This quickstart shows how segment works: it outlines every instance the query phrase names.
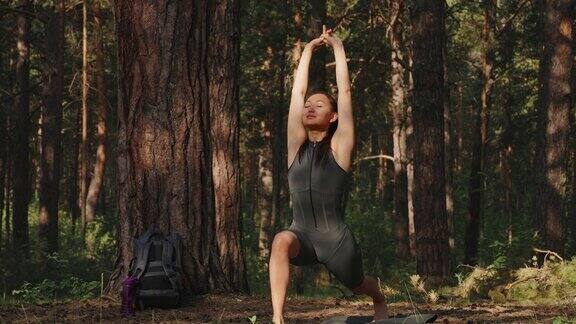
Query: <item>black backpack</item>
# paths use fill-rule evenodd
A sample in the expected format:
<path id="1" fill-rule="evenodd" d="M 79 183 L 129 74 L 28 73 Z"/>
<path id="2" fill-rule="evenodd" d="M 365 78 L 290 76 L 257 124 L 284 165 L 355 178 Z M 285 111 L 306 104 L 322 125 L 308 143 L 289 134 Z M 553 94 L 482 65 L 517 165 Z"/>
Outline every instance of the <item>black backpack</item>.
<path id="1" fill-rule="evenodd" d="M 165 236 L 157 230 L 153 223 L 146 232 L 139 238 L 133 240 L 134 257 L 131 264 L 131 276 L 136 277 L 139 282 L 137 285 L 135 293 L 135 300 L 137 308 L 142 310 L 148 307 L 171 308 L 175 308 L 181 306 L 183 290 L 183 286 L 182 282 L 183 278 L 181 262 L 180 245 L 180 240 L 176 233 Z"/>

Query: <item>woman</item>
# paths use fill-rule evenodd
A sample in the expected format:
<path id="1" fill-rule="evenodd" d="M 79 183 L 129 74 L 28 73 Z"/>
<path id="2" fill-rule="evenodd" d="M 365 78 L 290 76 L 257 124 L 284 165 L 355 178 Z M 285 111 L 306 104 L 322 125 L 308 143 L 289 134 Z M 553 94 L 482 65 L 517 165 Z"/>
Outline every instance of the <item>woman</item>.
<path id="1" fill-rule="evenodd" d="M 305 46 L 295 76 L 290 105 L 287 130 L 288 154 L 288 177 L 293 209 L 293 220 L 290 228 L 275 235 L 272 246 L 269 268 L 274 323 L 283 323 L 283 308 L 289 280 L 289 263 L 300 266 L 323 263 L 333 275 L 355 294 L 366 294 L 373 299 L 376 320 L 387 317 L 385 298 L 381 293 L 376 278 L 363 275 L 361 252 L 353 235 L 344 220 L 344 213 L 341 202 L 344 184 L 348 176 L 352 163 L 351 159 L 355 141 L 349 76 L 344 49 L 341 41 L 329 30 Z M 327 92 L 317 91 L 306 95 L 307 89 L 309 65 L 313 50 L 325 44 L 332 47 L 335 55 L 338 92 L 337 102 Z"/>

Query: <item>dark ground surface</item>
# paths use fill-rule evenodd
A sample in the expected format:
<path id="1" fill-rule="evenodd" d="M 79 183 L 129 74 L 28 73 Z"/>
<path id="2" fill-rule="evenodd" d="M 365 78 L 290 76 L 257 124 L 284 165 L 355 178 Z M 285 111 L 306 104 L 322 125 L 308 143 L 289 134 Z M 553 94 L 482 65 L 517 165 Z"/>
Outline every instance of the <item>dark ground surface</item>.
<path id="1" fill-rule="evenodd" d="M 269 297 L 263 296 L 231 295 L 205 295 L 197 298 L 188 306 L 173 310 L 150 310 L 140 311 L 128 320 L 121 318 L 119 301 L 105 298 L 46 305 L 0 305 L 0 323 L 52 322 L 164 322 L 203 323 L 236 322 L 250 323 L 249 317 L 256 316 L 257 323 L 270 323 L 272 310 Z M 409 303 L 394 303 L 389 305 L 391 315 L 395 316 L 400 314 L 406 316 L 415 313 L 415 307 L 422 313 L 434 313 L 439 315 L 436 323 L 498 322 L 503 323 L 550 323 L 556 318 L 576 320 L 576 305 L 572 303 L 553 305 L 494 304 L 487 301 L 455 307 L 444 304 L 432 305 L 413 305 Z M 289 297 L 285 307 L 285 320 L 289 323 L 318 323 L 331 317 L 345 315 L 373 315 L 371 304 L 368 299 L 347 300 L 332 298 L 318 299 Z"/>

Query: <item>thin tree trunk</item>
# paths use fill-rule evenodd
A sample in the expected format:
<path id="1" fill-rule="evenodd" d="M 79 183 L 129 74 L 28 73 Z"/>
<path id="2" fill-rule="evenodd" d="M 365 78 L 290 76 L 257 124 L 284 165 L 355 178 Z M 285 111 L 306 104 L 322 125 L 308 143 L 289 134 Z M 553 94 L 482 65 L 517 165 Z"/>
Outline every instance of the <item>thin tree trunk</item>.
<path id="1" fill-rule="evenodd" d="M 443 64 L 444 72 L 444 82 L 445 86 L 444 91 L 444 109 L 443 113 L 444 121 L 444 142 L 445 164 L 446 182 L 445 186 L 446 194 L 446 207 L 448 226 L 449 243 L 452 266 L 455 262 L 455 241 L 454 218 L 454 174 L 453 170 L 454 166 L 453 153 L 452 127 L 451 104 L 451 86 L 448 75 L 448 62 L 447 39 L 443 45 L 443 50 L 444 60 Z"/>
<path id="2" fill-rule="evenodd" d="M 325 67 L 327 51 L 325 46 L 323 46 L 315 51 L 310 63 L 309 72 L 308 91 L 320 90 L 325 90 L 326 84 L 326 69 Z M 306 34 L 307 38 L 306 43 L 320 36 L 323 30 L 321 25 L 326 24 L 326 0 L 311 0 L 310 2 L 308 22 L 306 30 Z"/>
<path id="3" fill-rule="evenodd" d="M 268 142 L 271 138 L 271 130 L 265 127 L 262 130 L 266 139 L 265 147 L 260 150 L 259 159 L 259 176 L 260 188 L 258 197 L 259 203 L 260 224 L 259 239 L 259 255 L 263 264 L 267 265 L 270 256 L 271 236 L 273 235 L 271 225 L 273 216 L 272 206 L 273 183 L 271 153 L 271 146 Z"/>
<path id="4" fill-rule="evenodd" d="M 548 249 L 563 255 L 564 251 L 564 229 L 563 222 L 565 209 L 564 204 L 567 198 L 566 191 L 566 182 L 567 178 L 566 161 L 570 128 L 569 121 L 571 102 L 571 78 L 573 55 L 572 49 L 573 1 L 569 0 L 560 0 L 556 1 L 545 1 L 543 14 L 544 18 L 543 39 L 546 39 L 541 62 L 544 70 L 540 98 L 541 108 L 545 119 L 544 174 L 544 182 L 540 183 L 543 195 L 542 199 L 541 232 L 544 245 Z"/>
<path id="5" fill-rule="evenodd" d="M 401 18 L 403 15 L 404 5 L 403 0 L 391 0 L 389 5 L 390 17 L 390 26 L 388 31 L 388 35 L 391 49 L 391 75 L 392 98 L 390 105 L 393 117 L 393 141 L 394 163 L 394 235 L 396 243 L 396 259 L 402 262 L 410 260 L 408 213 L 408 198 L 406 156 L 406 111 L 404 95 L 405 94 L 404 83 L 404 71 L 402 64 L 404 57 L 402 49 L 403 43 L 403 28 Z"/>
<path id="6" fill-rule="evenodd" d="M 380 178 L 381 172 L 380 167 L 380 159 L 377 160 L 378 166 L 374 171 L 374 174 L 369 176 L 368 180 L 370 184 L 369 192 L 373 195 L 378 205 L 383 205 L 384 203 L 383 198 L 383 189 L 385 186 Z M 379 132 L 371 132 L 370 137 L 371 155 L 381 155 L 381 147 L 382 139 L 381 141 L 382 134 Z"/>
<path id="7" fill-rule="evenodd" d="M 60 189 L 59 185 L 61 174 L 61 163 L 62 149 L 61 145 L 62 111 L 64 71 L 64 0 L 60 0 L 58 4 L 49 12 L 45 49 L 46 62 L 44 80 L 45 85 L 43 99 L 42 114 L 42 131 L 40 157 L 40 171 L 39 176 L 40 180 L 39 201 L 40 205 L 38 231 L 39 238 L 43 250 L 49 253 L 58 251 L 58 207 Z"/>
<path id="8" fill-rule="evenodd" d="M 4 222 L 5 220 L 5 233 L 6 233 L 4 245 L 8 249 L 10 245 L 11 231 L 10 220 L 11 222 L 11 204 L 12 198 L 11 194 L 12 190 L 12 169 L 13 171 L 12 163 L 10 157 L 10 149 L 8 152 L 7 168 L 7 172 L 5 180 L 5 184 L 3 189 L 5 198 L 5 217 Z"/>
<path id="9" fill-rule="evenodd" d="M 106 164 L 106 153 L 107 119 L 108 111 L 107 107 L 105 73 L 103 34 L 103 16 L 100 9 L 101 5 L 100 1 L 94 1 L 93 7 L 95 39 L 95 48 L 94 52 L 95 56 L 95 64 L 94 68 L 96 76 L 97 121 L 98 143 L 96 153 L 96 160 L 94 164 L 94 170 L 91 179 L 86 198 L 85 207 L 86 218 L 88 222 L 93 221 L 95 218 L 98 205 L 98 200 L 103 183 Z"/>
<path id="10" fill-rule="evenodd" d="M 485 171 L 485 167 L 488 143 L 489 122 L 492 103 L 491 97 L 493 88 L 493 72 L 495 52 L 496 6 L 496 0 L 484 0 L 484 24 L 482 36 L 485 50 L 483 56 L 481 106 L 479 114 L 479 126 L 476 131 L 475 135 L 470 179 L 468 216 L 465 237 L 465 249 L 464 264 L 476 265 L 478 261 L 478 251 L 481 226 L 483 190 L 483 175 Z"/>
<path id="11" fill-rule="evenodd" d="M 29 240 L 28 209 L 30 197 L 30 185 L 29 138 L 31 125 L 30 120 L 30 96 L 29 81 L 30 19 L 27 14 L 19 13 L 17 19 L 17 51 L 18 53 L 16 65 L 16 93 L 14 107 L 11 123 L 11 134 L 14 134 L 12 146 L 13 150 L 12 154 L 13 184 L 13 218 L 12 232 L 13 236 L 13 246 L 16 250 L 17 255 L 26 257 L 29 253 Z M 29 0 L 21 0 L 21 9 L 25 11 L 31 11 L 31 6 Z"/>
<path id="12" fill-rule="evenodd" d="M 507 238 L 509 248 L 513 242 L 513 217 L 515 208 L 517 201 L 514 192 L 514 185 L 512 173 L 513 171 L 513 157 L 514 127 L 512 119 L 513 95 L 511 90 L 512 82 L 508 80 L 502 86 L 503 118 L 503 133 L 501 138 L 500 165 L 502 181 L 504 186 L 503 204 L 504 206 L 504 216 L 507 220 Z M 511 24 L 501 35 L 502 41 L 501 60 L 501 64 L 507 71 L 514 71 L 514 61 L 513 59 L 516 48 L 513 33 Z M 511 249 L 507 249 L 511 253 Z"/>
<path id="13" fill-rule="evenodd" d="M 453 156 L 456 171 L 459 172 L 462 170 L 462 164 L 461 159 L 462 161 L 463 143 L 463 115 L 464 111 L 463 106 L 463 88 L 462 84 L 458 84 L 457 89 L 458 95 L 456 107 L 456 139 L 454 157 Z"/>
<path id="14" fill-rule="evenodd" d="M 408 160 L 407 165 L 407 190 L 408 212 L 409 239 L 410 253 L 412 258 L 415 259 L 416 255 L 416 237 L 414 215 L 414 205 L 413 201 L 414 185 L 414 161 L 413 163 L 414 153 L 413 119 L 412 106 L 409 99 L 406 103 L 407 104 L 406 117 L 406 140 L 407 146 L 406 155 Z M 408 62 L 410 69 L 408 72 L 408 87 L 410 92 L 412 93 L 414 86 L 412 70 L 413 66 L 412 52 L 409 46 L 407 53 Z"/>
<path id="15" fill-rule="evenodd" d="M 570 234 L 568 237 L 568 244 L 571 248 L 570 251 L 567 251 L 567 255 L 576 255 L 576 127 L 574 123 L 574 117 L 572 117 L 572 122 L 570 123 L 572 126 L 572 143 L 571 147 L 572 151 L 572 186 L 570 211 L 568 215 L 568 223 Z M 574 116 L 573 112 L 571 116 Z"/>
<path id="16" fill-rule="evenodd" d="M 414 150 L 414 202 L 417 260 L 416 270 L 418 274 L 426 276 L 433 280 L 443 280 L 450 275 L 450 258 L 446 210 L 444 147 L 443 131 L 444 87 L 443 44 L 445 40 L 444 11 L 444 1 L 436 0 L 415 0 L 410 8 L 411 14 L 413 42 L 413 70 L 414 88 L 411 96 L 414 130 Z"/>
<path id="17" fill-rule="evenodd" d="M 445 83 L 444 112 L 444 139 L 445 161 L 446 182 L 445 186 L 446 190 L 446 204 L 448 227 L 449 243 L 451 258 L 454 262 L 455 248 L 454 212 L 454 167 L 453 152 L 452 129 L 452 120 L 450 108 L 450 90 L 447 73 L 447 54 L 446 47 L 444 47 L 444 55 L 445 59 L 444 63 Z"/>
<path id="18" fill-rule="evenodd" d="M 79 187 L 80 183 L 79 178 L 80 148 L 81 128 L 81 113 L 80 109 L 75 109 L 74 114 L 74 124 L 71 131 L 73 133 L 71 136 L 72 147 L 71 160 L 71 166 L 68 177 L 67 186 L 69 187 L 68 198 L 68 209 L 71 215 L 72 227 L 72 233 L 76 233 L 78 220 L 81 219 L 79 203 L 80 202 L 79 195 Z"/>
<path id="19" fill-rule="evenodd" d="M 512 105 L 511 95 L 506 89 L 504 95 L 504 116 L 505 120 L 504 122 L 503 149 L 501 153 L 501 162 L 502 178 L 504 185 L 504 212 L 508 222 L 507 229 L 508 245 L 512 245 L 513 231 L 513 213 L 514 209 L 513 202 L 513 193 L 512 170 L 511 165 L 513 154 L 512 144 L 513 140 L 511 113 L 510 108 Z"/>
<path id="20" fill-rule="evenodd" d="M 5 169 L 6 167 L 4 181 L 0 184 L 3 195 L 3 203 L 5 212 L 4 219 L 4 224 L 6 236 L 5 236 L 4 240 L 0 241 L 0 245 L 4 244 L 5 249 L 9 247 L 10 243 L 11 234 L 10 230 L 11 198 L 11 194 L 10 196 L 11 188 L 12 162 L 12 141 L 10 137 L 5 137 L 6 142 Z M 6 114 L 5 117 L 5 132 L 11 131 L 11 118 L 10 114 Z M 6 111 L 10 112 L 10 109 Z"/>
<path id="21" fill-rule="evenodd" d="M 190 5 L 173 2 L 164 5 L 156 2 L 120 0 L 115 3 L 119 48 L 119 86 L 118 181 L 120 228 L 119 246 L 120 256 L 109 288 L 119 288 L 120 282 L 127 274 L 130 261 L 133 255 L 131 238 L 144 232 L 151 223 L 156 223 L 163 232 L 174 231 L 182 238 L 182 258 L 185 288 L 196 294 L 214 291 L 239 292 L 248 290 L 240 229 L 238 131 L 238 99 L 239 1 L 197 1 Z"/>
<path id="22" fill-rule="evenodd" d="M 88 22 L 88 0 L 83 0 L 83 21 L 82 44 L 82 126 L 82 130 L 79 168 L 80 166 L 79 184 L 80 192 L 79 201 L 81 224 L 81 234 L 84 239 L 85 237 L 86 227 L 88 222 L 93 221 L 86 218 L 86 212 L 87 183 L 88 161 L 88 144 L 89 139 L 88 128 L 89 111 L 88 100 Z"/>
<path id="23" fill-rule="evenodd" d="M 3 218 L 5 203 L 4 199 L 5 197 L 5 186 L 7 174 L 8 158 L 7 152 L 9 144 L 9 140 L 7 136 L 7 113 L 8 107 L 2 105 L 0 112 L 0 252 L 1 252 L 3 240 Z"/>

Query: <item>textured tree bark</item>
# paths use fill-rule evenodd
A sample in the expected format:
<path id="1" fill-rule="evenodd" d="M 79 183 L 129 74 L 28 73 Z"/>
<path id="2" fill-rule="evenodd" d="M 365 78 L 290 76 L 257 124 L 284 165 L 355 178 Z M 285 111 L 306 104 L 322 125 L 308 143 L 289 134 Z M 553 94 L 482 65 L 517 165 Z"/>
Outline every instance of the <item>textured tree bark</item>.
<path id="1" fill-rule="evenodd" d="M 326 69 L 325 67 L 327 51 L 326 47 L 324 45 L 314 52 L 310 63 L 309 72 L 308 91 L 321 90 L 325 90 L 326 84 Z M 307 38 L 306 43 L 320 36 L 323 30 L 321 25 L 326 24 L 326 0 L 313 0 L 308 2 L 310 3 L 310 8 L 306 33 Z"/>
<path id="2" fill-rule="evenodd" d="M 120 220 L 119 259 L 109 288 L 118 288 L 120 282 L 127 274 L 130 261 L 133 256 L 132 238 L 143 233 L 151 223 L 156 223 L 163 232 L 174 231 L 183 239 L 182 259 L 187 288 L 193 293 L 244 291 L 248 289 L 240 231 L 238 141 L 238 99 L 239 1 L 186 1 L 178 2 L 156 1 L 123 1 L 115 2 L 119 46 L 119 84 L 118 183 Z"/>
<path id="3" fill-rule="evenodd" d="M 42 131 L 40 157 L 40 164 L 39 217 L 38 232 L 41 248 L 48 253 L 58 251 L 59 246 L 58 237 L 58 213 L 60 190 L 59 182 L 61 177 L 62 149 L 61 141 L 64 70 L 64 1 L 60 0 L 49 12 L 44 51 L 45 62 L 43 79 L 44 83 L 43 96 L 43 103 L 41 111 L 42 125 Z"/>
<path id="4" fill-rule="evenodd" d="M 76 109 L 74 119 L 75 120 L 73 130 L 72 140 L 72 144 L 70 166 L 67 183 L 68 190 L 68 210 L 72 219 L 72 229 L 73 233 L 76 233 L 78 220 L 81 219 L 79 201 L 80 203 L 79 194 L 79 167 L 81 159 L 80 154 L 81 123 L 81 113 L 80 109 Z"/>
<path id="5" fill-rule="evenodd" d="M 260 201 L 259 206 L 260 221 L 259 244 L 259 254 L 260 258 L 266 266 L 270 256 L 271 238 L 273 233 L 271 226 L 274 215 L 272 206 L 273 182 L 271 154 L 271 144 L 265 142 L 265 146 L 260 150 L 259 159 L 259 191 L 258 200 Z M 271 130 L 265 127 L 264 127 L 262 132 L 266 142 L 270 140 L 271 135 L 266 136 L 266 134 L 270 134 Z M 263 122 L 262 124 L 267 124 Z"/>
<path id="6" fill-rule="evenodd" d="M 443 113 L 444 121 L 444 146 L 446 182 L 445 186 L 446 194 L 446 206 L 448 226 L 449 245 L 452 265 L 455 263 L 454 254 L 455 256 L 455 243 L 454 220 L 454 174 L 453 170 L 454 166 L 453 153 L 452 126 L 452 119 L 450 106 L 450 90 L 447 65 L 447 46 L 445 41 L 443 49 L 444 57 L 444 80 L 445 84 L 444 101 L 444 109 Z"/>
<path id="7" fill-rule="evenodd" d="M 444 1 L 436 0 L 414 0 L 410 9 L 413 40 L 413 78 L 414 86 L 411 97 L 414 131 L 414 151 L 414 207 L 417 259 L 417 273 L 432 279 L 442 280 L 450 276 L 450 259 L 446 211 L 443 125 L 444 95 L 443 44 L 445 40 L 444 11 Z"/>
<path id="8" fill-rule="evenodd" d="M 571 196 L 570 211 L 568 215 L 568 223 L 570 234 L 568 237 L 568 242 L 567 242 L 570 247 L 570 251 L 567 251 L 567 255 L 576 255 L 576 127 L 574 124 L 574 117 L 571 122 L 572 128 L 572 143 L 571 147 L 572 151 L 572 189 Z"/>
<path id="9" fill-rule="evenodd" d="M 12 178 L 13 184 L 13 193 L 12 197 L 13 213 L 12 222 L 13 246 L 17 254 L 25 256 L 29 255 L 29 234 L 28 209 L 30 197 L 30 182 L 29 145 L 30 121 L 29 73 L 30 27 L 30 19 L 25 13 L 19 13 L 17 20 L 17 51 L 18 55 L 16 61 L 16 92 L 15 101 L 11 118 L 11 134 L 14 134 L 12 145 L 13 150 L 11 155 L 13 162 L 12 166 L 13 172 Z M 31 6 L 29 0 L 21 0 L 21 7 L 23 11 L 31 11 Z"/>
<path id="10" fill-rule="evenodd" d="M 506 89 L 503 95 L 504 99 L 504 133 L 502 142 L 501 162 L 502 178 L 504 185 L 504 212 L 508 223 L 507 230 L 508 244 L 512 245 L 513 213 L 514 209 L 513 204 L 513 190 L 512 169 L 511 165 L 513 157 L 513 150 L 512 146 L 513 140 L 512 120 L 510 108 L 512 104 L 511 94 Z"/>
<path id="11" fill-rule="evenodd" d="M 414 184 L 414 164 L 413 160 L 414 156 L 413 115 L 413 109 L 409 99 L 406 103 L 407 104 L 406 117 L 406 136 L 407 148 L 406 152 L 408 161 L 407 164 L 407 189 L 408 211 L 409 240 L 410 252 L 411 256 L 415 259 L 416 255 L 416 237 L 414 217 L 414 204 L 413 200 Z M 408 63 L 410 68 L 408 72 L 408 86 L 409 92 L 412 92 L 414 87 L 413 76 L 413 62 L 411 49 L 408 46 L 407 51 L 407 55 Z"/>
<path id="12" fill-rule="evenodd" d="M 514 139 L 514 128 L 512 116 L 513 114 L 512 108 L 514 105 L 513 94 L 511 89 L 512 81 L 507 81 L 502 84 L 502 92 L 501 96 L 503 104 L 503 132 L 500 145 L 501 149 L 500 153 L 500 166 L 502 181 L 504 188 L 503 202 L 504 208 L 504 215 L 507 220 L 507 231 L 508 245 L 511 246 L 513 241 L 513 227 L 514 223 L 513 218 L 515 206 L 517 205 L 517 199 L 514 190 L 513 172 L 514 158 L 514 151 L 513 147 Z M 513 27 L 510 25 L 501 35 L 502 41 L 500 56 L 501 54 L 501 64 L 504 69 L 513 71 L 514 66 L 514 62 L 513 58 L 516 50 L 514 37 L 508 36 L 514 34 L 512 30 Z M 511 254 L 512 249 L 508 249 Z"/>
<path id="13" fill-rule="evenodd" d="M 88 126 L 89 119 L 88 92 L 88 37 L 88 0 L 83 0 L 83 14 L 82 49 L 82 128 L 79 166 L 80 170 L 79 179 L 79 201 L 81 225 L 81 236 L 85 238 L 86 227 L 88 222 L 93 221 L 86 218 L 86 200 L 88 181 L 88 157 L 89 141 Z"/>
<path id="14" fill-rule="evenodd" d="M 542 199 L 544 195 L 543 191 L 544 189 L 545 145 L 546 109 L 543 108 L 544 95 L 538 98 L 537 115 L 537 121 L 535 141 L 535 148 L 533 164 L 533 168 L 535 171 L 533 175 L 533 180 L 535 188 L 533 199 L 533 212 L 532 223 L 535 235 L 540 239 L 542 238 L 542 221 L 544 212 Z M 546 73 L 545 64 L 540 63 L 538 73 L 539 89 L 539 93 L 544 94 L 544 85 L 547 77 Z M 540 34 L 539 44 L 540 46 L 540 59 L 546 55 L 544 54 L 546 40 L 542 39 L 543 34 Z M 545 9 L 544 0 L 535 1 L 535 6 L 539 12 L 543 13 Z M 538 17 L 538 30 L 544 30 L 544 24 L 545 16 L 541 13 Z M 541 262 L 542 258 L 538 260 Z"/>
<path id="15" fill-rule="evenodd" d="M 406 116 L 404 80 L 404 70 L 402 64 L 404 59 L 403 50 L 403 28 L 401 18 L 403 16 L 404 4 L 403 0 L 391 0 L 389 4 L 390 26 L 387 34 L 389 39 L 391 50 L 391 76 L 392 98 L 390 105 L 393 117 L 393 141 L 394 163 L 394 235 L 396 243 L 396 258 L 400 261 L 408 261 L 410 258 L 409 239 L 408 220 L 408 200 L 406 151 L 407 147 L 406 138 Z"/>
<path id="16" fill-rule="evenodd" d="M 93 5 L 94 27 L 95 34 L 94 39 L 95 48 L 94 49 L 95 58 L 94 69 L 96 76 L 96 87 L 95 91 L 97 102 L 97 125 L 98 143 L 96 153 L 96 160 L 94 164 L 94 170 L 91 179 L 86 198 L 86 218 L 89 222 L 95 219 L 99 196 L 103 184 L 106 165 L 106 147 L 108 106 L 106 96 L 105 68 L 104 61 L 104 51 L 102 27 L 103 27 L 103 18 L 100 8 L 101 4 L 100 1 L 94 1 Z"/>
<path id="17" fill-rule="evenodd" d="M 542 39 L 546 40 L 541 61 L 543 68 L 543 77 L 540 92 L 540 108 L 545 116 L 544 163 L 544 181 L 540 183 L 542 195 L 542 209 L 540 228 L 544 245 L 548 249 L 563 255 L 565 242 L 564 237 L 564 203 L 567 198 L 566 192 L 567 172 L 566 161 L 570 128 L 571 94 L 571 77 L 573 56 L 572 52 L 574 3 L 570 0 L 563 0 L 553 1 L 549 0 L 544 2 L 544 26 Z"/>
<path id="18" fill-rule="evenodd" d="M 13 171 L 12 163 L 10 157 L 10 149 L 8 150 L 7 167 L 7 171 L 6 175 L 4 188 L 5 202 L 5 231 L 6 235 L 5 240 L 5 246 L 8 247 L 10 246 L 11 232 L 12 234 L 10 223 L 11 225 L 11 215 L 14 213 L 11 213 L 12 209 L 11 207 L 12 195 L 11 196 L 12 190 L 12 169 Z"/>
<path id="19" fill-rule="evenodd" d="M 478 250 L 481 227 L 483 188 L 483 176 L 485 167 L 488 142 L 489 122 L 492 103 L 491 97 L 494 83 L 493 74 L 495 51 L 496 9 L 497 7 L 496 0 L 484 0 L 484 21 L 482 37 L 485 49 L 483 55 L 481 106 L 479 113 L 479 124 L 474 135 L 474 141 L 472 155 L 472 162 L 469 189 L 469 202 L 466 231 L 465 234 L 465 249 L 464 264 L 476 265 L 478 261 Z"/>
<path id="20" fill-rule="evenodd" d="M 5 184 L 7 173 L 7 164 L 8 166 L 7 156 L 8 140 L 6 135 L 7 117 L 6 110 L 7 112 L 7 107 L 3 106 L 0 110 L 0 248 L 1 250 L 3 239 L 3 218 L 5 201 L 4 200 L 5 188 Z"/>
<path id="21" fill-rule="evenodd" d="M 457 91 L 458 95 L 456 103 L 456 123 L 455 128 L 456 136 L 456 140 L 454 152 L 454 157 L 453 157 L 455 168 L 459 174 L 462 169 L 462 157 L 464 137 L 463 126 L 463 117 L 464 112 L 463 105 L 463 88 L 462 84 L 457 84 Z"/>

